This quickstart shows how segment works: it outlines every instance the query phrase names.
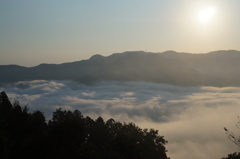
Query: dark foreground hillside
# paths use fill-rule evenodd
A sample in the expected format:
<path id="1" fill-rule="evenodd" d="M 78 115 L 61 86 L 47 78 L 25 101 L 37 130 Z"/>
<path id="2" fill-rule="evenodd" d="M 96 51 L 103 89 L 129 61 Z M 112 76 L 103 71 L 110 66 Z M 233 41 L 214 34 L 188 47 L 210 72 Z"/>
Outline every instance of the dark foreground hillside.
<path id="1" fill-rule="evenodd" d="M 167 142 L 163 136 L 158 135 L 158 131 L 153 129 L 141 129 L 133 123 L 122 123 L 114 121 L 114 119 L 110 119 L 105 122 L 101 117 L 94 120 L 89 117 L 84 117 L 79 110 L 69 111 L 59 109 L 54 112 L 52 119 L 47 122 L 42 112 L 36 111 L 29 113 L 27 107 L 21 107 L 17 101 L 12 105 L 4 91 L 0 95 L 0 158 L 3 159 L 114 159 L 167 159 L 165 145 Z"/>

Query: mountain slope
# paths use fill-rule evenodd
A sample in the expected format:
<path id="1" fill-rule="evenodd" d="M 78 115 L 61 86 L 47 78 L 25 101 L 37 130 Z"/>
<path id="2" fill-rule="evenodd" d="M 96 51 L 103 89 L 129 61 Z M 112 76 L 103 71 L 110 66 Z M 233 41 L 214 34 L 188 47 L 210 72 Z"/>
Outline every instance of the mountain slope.
<path id="1" fill-rule="evenodd" d="M 51 80 L 74 80 L 86 83 L 90 83 L 96 81 L 106 80 L 129 81 L 142 81 L 164 83 L 180 85 L 201 85 L 224 86 L 233 86 L 240 85 L 240 51 L 229 50 L 231 51 L 217 51 L 206 54 L 200 54 L 178 53 L 173 51 L 169 51 L 162 53 L 148 53 L 140 51 L 132 52 L 127 52 L 115 54 L 106 57 L 99 55 L 94 55 L 89 59 L 70 63 L 56 64 L 43 64 L 30 68 L 13 65 L 4 65 L 0 66 L 0 76 L 1 74 L 0 82 L 10 82 L 24 80 L 34 80 L 38 79 Z"/>

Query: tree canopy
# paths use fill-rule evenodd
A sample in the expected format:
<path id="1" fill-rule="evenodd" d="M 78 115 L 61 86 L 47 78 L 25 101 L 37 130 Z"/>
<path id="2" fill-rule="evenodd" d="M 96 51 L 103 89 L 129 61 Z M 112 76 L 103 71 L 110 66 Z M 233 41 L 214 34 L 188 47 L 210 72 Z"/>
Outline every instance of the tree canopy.
<path id="1" fill-rule="evenodd" d="M 142 129 L 133 123 L 123 123 L 110 119 L 106 121 L 101 117 L 99 117 L 95 120 L 87 116 L 85 118 L 79 110 L 74 111 L 58 109 L 53 113 L 53 117 L 47 122 L 43 112 L 37 110 L 31 113 L 29 112 L 28 107 L 21 107 L 18 101 L 13 103 L 10 102 L 6 93 L 2 92 L 0 95 L 0 159 L 17 159 L 22 158 L 29 159 L 31 158 L 38 159 L 113 159 L 111 158 L 120 159 L 167 159 L 165 144 L 167 143 L 163 136 L 158 135 L 158 130 L 150 129 Z"/>

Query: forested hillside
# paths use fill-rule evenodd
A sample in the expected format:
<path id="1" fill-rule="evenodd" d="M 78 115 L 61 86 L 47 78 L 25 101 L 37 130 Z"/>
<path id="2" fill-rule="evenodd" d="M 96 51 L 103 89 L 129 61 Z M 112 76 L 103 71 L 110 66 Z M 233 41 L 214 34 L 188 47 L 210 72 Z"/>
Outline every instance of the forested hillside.
<path id="1" fill-rule="evenodd" d="M 95 121 L 89 117 L 84 117 L 79 110 L 71 111 L 57 109 L 53 114 L 52 120 L 46 121 L 44 114 L 39 111 L 29 112 L 27 107 L 21 107 L 17 101 L 11 104 L 5 92 L 2 92 L 0 96 L 0 158 L 3 159 L 82 159 L 147 159 L 167 159 L 165 144 L 167 143 L 163 136 L 158 135 L 158 130 L 150 129 L 142 129 L 133 123 L 123 123 L 115 121 L 112 119 L 105 121 L 99 116 Z"/>

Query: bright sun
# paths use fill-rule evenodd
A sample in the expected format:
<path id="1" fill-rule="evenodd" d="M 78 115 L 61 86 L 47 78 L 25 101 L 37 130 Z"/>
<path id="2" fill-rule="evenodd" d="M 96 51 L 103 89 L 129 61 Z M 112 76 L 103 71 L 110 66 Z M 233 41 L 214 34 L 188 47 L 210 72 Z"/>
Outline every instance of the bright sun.
<path id="1" fill-rule="evenodd" d="M 205 24 L 209 22 L 213 19 L 216 12 L 216 9 L 213 7 L 210 7 L 203 9 L 199 11 L 199 17 L 198 17 L 201 22 Z"/>

